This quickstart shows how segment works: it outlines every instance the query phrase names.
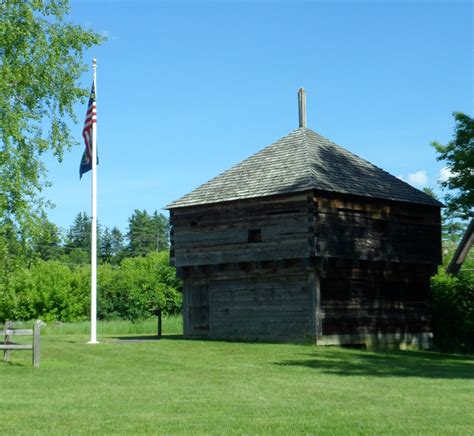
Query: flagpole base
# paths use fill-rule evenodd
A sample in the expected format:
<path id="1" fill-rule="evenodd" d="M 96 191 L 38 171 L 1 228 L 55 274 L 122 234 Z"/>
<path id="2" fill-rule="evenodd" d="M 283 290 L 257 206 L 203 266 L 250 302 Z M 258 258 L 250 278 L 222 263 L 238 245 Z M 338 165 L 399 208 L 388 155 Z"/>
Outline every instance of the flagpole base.
<path id="1" fill-rule="evenodd" d="M 90 341 L 88 341 L 87 344 L 91 344 L 93 345 L 101 343 L 95 340 L 94 341 L 92 340 Z"/>

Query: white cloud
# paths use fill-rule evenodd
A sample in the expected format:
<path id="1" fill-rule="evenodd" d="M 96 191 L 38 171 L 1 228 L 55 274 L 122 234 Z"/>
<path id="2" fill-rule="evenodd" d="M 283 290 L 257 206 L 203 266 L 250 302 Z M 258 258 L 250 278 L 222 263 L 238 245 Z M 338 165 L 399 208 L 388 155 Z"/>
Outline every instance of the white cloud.
<path id="1" fill-rule="evenodd" d="M 428 185 L 428 178 L 427 174 L 425 170 L 421 170 L 414 173 L 408 174 L 407 181 L 412 185 L 419 187 L 423 187 Z"/>
<path id="2" fill-rule="evenodd" d="M 453 172 L 448 168 L 450 167 L 442 167 L 439 172 L 439 176 L 438 181 L 440 182 L 444 182 L 448 180 L 452 175 L 453 177 Z"/>

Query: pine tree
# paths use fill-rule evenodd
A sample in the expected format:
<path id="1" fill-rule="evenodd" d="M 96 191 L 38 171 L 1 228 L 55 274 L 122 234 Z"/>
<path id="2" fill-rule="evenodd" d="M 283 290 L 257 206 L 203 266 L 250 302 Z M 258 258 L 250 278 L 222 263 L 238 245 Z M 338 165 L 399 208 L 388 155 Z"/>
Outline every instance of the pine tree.
<path id="1" fill-rule="evenodd" d="M 153 215 L 149 215 L 147 211 L 135 210 L 129 220 L 129 224 L 127 236 L 128 242 L 127 252 L 132 256 L 143 256 L 153 251 L 158 251 L 167 249 L 169 245 L 169 224 L 168 220 L 164 215 L 154 211 Z"/>
<path id="2" fill-rule="evenodd" d="M 84 212 L 77 214 L 72 225 L 69 229 L 66 236 L 66 251 L 69 252 L 75 249 L 81 249 L 85 251 L 90 251 L 91 247 L 91 218 Z"/>
<path id="3" fill-rule="evenodd" d="M 119 264 L 124 257 L 125 256 L 125 252 L 124 237 L 121 231 L 115 226 L 114 226 L 111 232 L 111 245 L 112 263 Z"/>

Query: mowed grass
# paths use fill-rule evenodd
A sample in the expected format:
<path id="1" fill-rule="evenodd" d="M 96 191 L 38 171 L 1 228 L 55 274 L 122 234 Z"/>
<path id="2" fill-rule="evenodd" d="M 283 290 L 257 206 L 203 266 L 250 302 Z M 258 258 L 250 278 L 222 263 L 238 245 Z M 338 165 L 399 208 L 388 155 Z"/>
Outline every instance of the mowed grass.
<path id="1" fill-rule="evenodd" d="M 31 354 L 25 351 L 13 352 L 11 364 L 0 363 L 1 434 L 62 434 L 66 433 L 129 434 L 145 433 L 156 434 L 397 434 L 474 434 L 474 358 L 425 352 L 370 352 L 332 347 L 326 348 L 298 345 L 183 340 L 179 335 L 180 320 L 166 318 L 164 324 L 165 337 L 158 341 L 151 336 L 156 332 L 156 319 L 142 323 L 143 331 L 137 331 L 138 325 L 121 322 L 99 324 L 100 345 L 88 345 L 83 324 L 50 326 L 43 328 L 41 369 L 31 368 Z"/>

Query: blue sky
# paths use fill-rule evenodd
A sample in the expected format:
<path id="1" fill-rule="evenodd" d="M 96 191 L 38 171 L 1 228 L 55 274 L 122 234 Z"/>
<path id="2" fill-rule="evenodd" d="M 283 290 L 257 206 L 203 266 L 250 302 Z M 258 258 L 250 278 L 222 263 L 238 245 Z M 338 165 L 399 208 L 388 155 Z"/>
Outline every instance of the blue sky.
<path id="1" fill-rule="evenodd" d="M 297 91 L 302 85 L 307 91 L 308 127 L 417 187 L 436 187 L 444 163 L 438 162 L 429 141 L 448 142 L 453 133 L 452 111 L 461 111 L 472 115 L 473 95 L 473 5 L 466 1 L 169 1 L 72 1 L 70 20 L 107 35 L 109 41 L 89 52 L 87 61 L 97 57 L 98 135 L 100 162 L 98 169 L 98 217 L 102 224 L 127 229 L 127 219 L 135 209 L 161 210 L 165 205 L 298 127 Z M 79 181 L 78 168 L 83 148 L 82 144 L 66 153 L 62 164 L 47 158 L 51 186 L 43 194 L 57 205 L 49 213 L 50 219 L 63 227 L 69 227 L 78 211 L 90 212 L 90 172 Z M 71 127 L 80 141 L 85 105 L 77 105 L 79 124 Z M 84 85 L 90 87 L 91 77 L 90 73 L 82 78 Z"/>

